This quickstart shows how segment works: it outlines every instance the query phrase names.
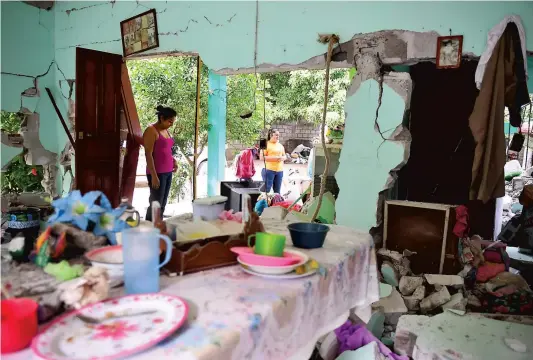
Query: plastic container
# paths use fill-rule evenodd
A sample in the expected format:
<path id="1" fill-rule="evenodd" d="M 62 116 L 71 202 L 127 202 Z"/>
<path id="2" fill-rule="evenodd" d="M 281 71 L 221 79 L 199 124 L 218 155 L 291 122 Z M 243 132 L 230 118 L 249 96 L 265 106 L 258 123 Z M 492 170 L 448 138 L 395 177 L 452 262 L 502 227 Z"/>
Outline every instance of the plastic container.
<path id="1" fill-rule="evenodd" d="M 305 223 L 297 223 L 289 224 L 288 227 L 291 236 L 292 242 L 295 247 L 306 249 L 313 249 L 322 247 L 324 243 L 327 233 L 330 229 L 327 225 L 315 223 Z"/>
<path id="2" fill-rule="evenodd" d="M 15 299 L 7 299 L 1 301 L 1 353 L 4 354 L 22 350 L 29 346 L 32 340 L 37 333 L 38 327 L 38 320 L 37 315 L 38 303 L 31 299 L 25 298 L 17 298 Z"/>
<path id="3" fill-rule="evenodd" d="M 193 218 L 208 221 L 216 220 L 225 208 L 225 204 L 228 198 L 224 196 L 213 196 L 211 197 L 201 198 L 193 201 Z"/>

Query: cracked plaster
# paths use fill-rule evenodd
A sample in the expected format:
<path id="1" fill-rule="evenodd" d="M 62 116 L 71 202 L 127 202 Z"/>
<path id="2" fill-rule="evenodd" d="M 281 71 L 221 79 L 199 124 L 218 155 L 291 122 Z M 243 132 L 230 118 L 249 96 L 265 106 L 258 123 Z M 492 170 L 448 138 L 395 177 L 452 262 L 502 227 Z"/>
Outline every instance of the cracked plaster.
<path id="1" fill-rule="evenodd" d="M 316 33 L 336 32 L 341 39 L 350 39 L 337 48 L 332 67 L 349 67 L 364 54 L 376 55 L 382 65 L 411 64 L 421 60 L 432 60 L 435 52 L 435 40 L 438 35 L 461 34 L 465 36 L 464 53 L 480 54 L 484 48 L 487 30 L 509 12 L 524 14 L 524 24 L 533 22 L 533 15 L 527 15 L 528 4 L 509 3 L 504 6 L 494 3 L 487 5 L 480 17 L 478 5 L 471 3 L 405 3 L 392 5 L 387 3 L 336 3 L 334 22 L 324 20 L 324 15 L 332 11 L 331 5 L 325 2 L 297 3 L 279 3 L 259 2 L 258 71 L 284 71 L 296 69 L 324 69 L 324 46 L 316 43 Z M 254 33 L 255 23 L 251 15 L 255 10 L 255 2 L 213 3 L 208 7 L 202 2 L 90 2 L 78 3 L 67 1 L 56 3 L 53 10 L 55 14 L 55 58 L 64 70 L 63 78 L 73 78 L 75 73 L 75 46 L 116 53 L 122 53 L 118 22 L 150 8 L 156 8 L 161 46 L 137 57 L 174 54 L 201 54 L 205 64 L 219 73 L 230 74 L 251 71 L 253 63 Z M 347 127 L 354 130 L 360 127 L 369 137 L 353 137 L 354 141 L 361 141 L 362 156 L 357 155 L 355 159 L 365 166 L 378 159 L 380 184 L 376 191 L 390 185 L 390 169 L 399 167 L 407 157 L 405 144 L 409 141 L 409 136 L 400 126 L 403 114 L 408 112 L 411 84 L 408 75 L 386 72 L 380 67 L 380 77 L 374 73 L 355 79 L 360 83 L 353 86 L 346 103 Z M 378 123 L 383 133 L 390 141 L 383 142 L 373 123 Z M 381 92 L 382 103 L 377 122 L 375 112 Z M 529 29 L 528 48 L 533 50 L 533 32 Z M 369 218 L 359 223 L 366 229 L 374 221 Z M 412 30 L 376 31 L 383 28 Z M 458 12 L 462 13 L 461 17 L 451 16 Z M 64 145 L 66 136 L 58 142 Z M 359 71 L 365 73 L 365 65 Z M 373 201 L 366 199 L 367 206 Z M 376 19 L 374 13 L 382 14 Z M 90 19 L 101 19 L 96 23 Z M 60 93 L 66 98 L 62 88 Z"/>

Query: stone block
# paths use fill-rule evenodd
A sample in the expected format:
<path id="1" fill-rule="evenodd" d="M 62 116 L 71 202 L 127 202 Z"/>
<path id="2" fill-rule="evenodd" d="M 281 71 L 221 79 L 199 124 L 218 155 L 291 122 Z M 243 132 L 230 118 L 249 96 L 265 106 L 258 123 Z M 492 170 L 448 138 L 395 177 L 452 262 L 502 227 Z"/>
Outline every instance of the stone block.
<path id="1" fill-rule="evenodd" d="M 411 296 L 404 296 L 403 298 L 405 304 L 409 311 L 415 311 L 419 309 L 419 305 L 422 299 L 423 300 L 425 296 L 425 286 L 423 285 L 419 285 L 421 286 L 417 287 Z"/>
<path id="2" fill-rule="evenodd" d="M 464 297 L 462 293 L 457 293 L 453 295 L 452 294 L 450 301 L 449 301 L 442 305 L 443 310 L 444 309 L 449 309 L 465 311 L 466 309 L 467 299 L 465 298 Z"/>
<path id="3" fill-rule="evenodd" d="M 442 305 L 451 300 L 451 297 L 448 291 L 446 286 L 442 286 L 442 288 L 423 299 L 420 303 L 420 310 L 424 313 L 428 312 Z"/>
<path id="4" fill-rule="evenodd" d="M 417 288 L 424 283 L 424 279 L 422 277 L 408 276 L 402 276 L 402 277 L 399 282 L 399 289 L 401 294 L 405 296 L 412 295 L 413 293 L 416 289 Z"/>

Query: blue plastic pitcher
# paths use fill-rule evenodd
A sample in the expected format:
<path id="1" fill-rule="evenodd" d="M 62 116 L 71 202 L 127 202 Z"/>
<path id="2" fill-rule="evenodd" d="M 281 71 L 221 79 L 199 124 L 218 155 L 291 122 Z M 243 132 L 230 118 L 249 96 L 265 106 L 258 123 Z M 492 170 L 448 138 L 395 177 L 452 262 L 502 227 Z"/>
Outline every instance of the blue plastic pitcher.
<path id="1" fill-rule="evenodd" d="M 170 260 L 172 249 L 172 244 L 169 237 L 161 234 L 158 228 L 137 227 L 128 229 L 122 231 L 122 240 L 124 264 L 124 275 L 125 291 L 127 295 L 131 294 L 154 293 L 159 291 L 159 269 L 166 264 Z M 167 248 L 164 261 L 160 264 L 160 239 L 164 240 L 167 244 Z"/>

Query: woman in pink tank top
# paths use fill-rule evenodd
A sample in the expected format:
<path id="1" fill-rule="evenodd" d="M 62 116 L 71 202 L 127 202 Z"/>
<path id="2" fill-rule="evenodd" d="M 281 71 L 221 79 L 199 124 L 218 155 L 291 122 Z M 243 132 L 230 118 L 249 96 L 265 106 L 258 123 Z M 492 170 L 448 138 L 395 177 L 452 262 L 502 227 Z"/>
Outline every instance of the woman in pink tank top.
<path id="1" fill-rule="evenodd" d="M 176 118 L 176 111 L 171 108 L 158 105 L 157 110 L 158 122 L 148 127 L 144 132 L 143 137 L 147 167 L 147 177 L 150 189 L 149 207 L 145 219 L 152 222 L 152 212 L 151 205 L 153 201 L 158 201 L 161 206 L 161 214 L 164 214 L 172 180 L 172 173 L 177 170 L 177 162 L 174 158 L 172 152 L 174 141 L 168 130 L 173 124 Z"/>

